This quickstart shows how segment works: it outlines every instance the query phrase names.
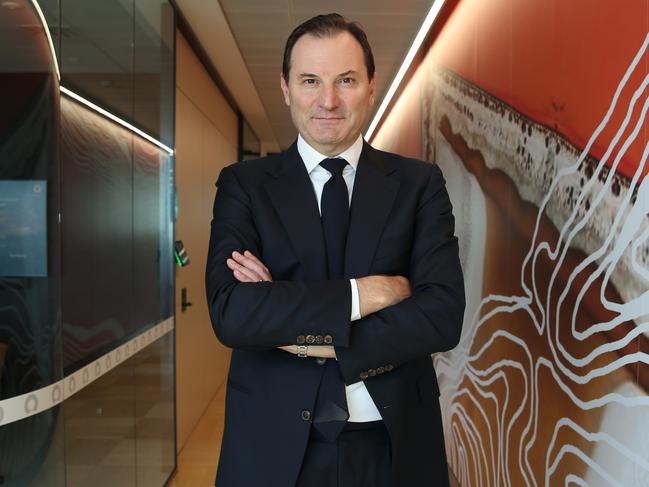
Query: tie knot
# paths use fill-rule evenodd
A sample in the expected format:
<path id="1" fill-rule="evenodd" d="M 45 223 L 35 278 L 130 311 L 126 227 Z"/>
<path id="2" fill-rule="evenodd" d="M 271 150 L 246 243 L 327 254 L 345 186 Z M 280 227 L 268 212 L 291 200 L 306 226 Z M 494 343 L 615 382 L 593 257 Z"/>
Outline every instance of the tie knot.
<path id="1" fill-rule="evenodd" d="M 329 158 L 320 162 L 320 165 L 330 172 L 334 176 L 338 174 L 342 174 L 343 169 L 348 165 L 347 160 L 340 158 Z"/>

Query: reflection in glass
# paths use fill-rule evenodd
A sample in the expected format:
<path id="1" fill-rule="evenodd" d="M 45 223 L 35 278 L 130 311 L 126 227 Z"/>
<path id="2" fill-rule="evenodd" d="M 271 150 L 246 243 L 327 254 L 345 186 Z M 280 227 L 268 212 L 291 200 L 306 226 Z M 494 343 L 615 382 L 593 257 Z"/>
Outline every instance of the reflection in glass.
<path id="1" fill-rule="evenodd" d="M 127 487 L 136 485 L 135 422 L 133 410 L 135 401 L 134 367 L 137 360 L 137 354 L 122 363 L 69 398 L 65 402 L 65 444 L 67 487 Z"/>
<path id="2" fill-rule="evenodd" d="M 133 120 L 133 1 L 106 0 L 98 1 L 76 0 L 60 0 L 62 17 L 61 60 L 62 84 L 103 107 L 129 120 Z"/>
<path id="3" fill-rule="evenodd" d="M 59 164 L 57 142 L 59 112 L 58 103 L 58 83 L 53 68 L 52 52 L 40 19 L 31 2 L 24 0 L 0 3 L 0 163 L 1 197 L 4 211 L 0 210 L 0 248 L 4 248 L 10 260 L 23 259 L 25 265 L 1 264 L 5 270 L 0 278 L 0 401 L 39 389 L 60 379 L 60 304 L 58 300 L 60 276 L 58 211 Z M 63 458 L 59 433 L 59 408 L 53 408 L 41 413 L 0 427 L 0 481 L 3 486 L 31 486 L 40 471 L 48 470 L 52 473 L 50 486 L 61 486 Z M 29 229 L 17 228 L 26 215 L 31 224 Z M 23 239 L 16 240 L 16 229 Z M 36 186 L 42 191 L 34 194 Z"/>
<path id="4" fill-rule="evenodd" d="M 60 93 L 49 43 L 31 0 L 14 0 L 0 3 L 0 267 L 0 401 L 45 387 L 108 351 L 173 313 L 173 228 L 171 208 L 173 157 Z M 0 486 L 163 485 L 173 470 L 175 462 L 173 372 L 173 333 L 169 333 L 53 408 L 13 423 L 3 424 L 0 410 Z M 157 0 L 39 0 L 61 64 L 64 85 L 154 135 L 173 148 L 174 11 L 168 3 Z M 11 268 L 1 257 L 9 247 L 12 260 L 23 254 L 32 265 Z M 22 231 L 23 241 L 16 240 L 16 229 Z M 61 256 L 65 263 L 65 273 L 61 273 Z"/>
<path id="5" fill-rule="evenodd" d="M 173 55 L 175 28 L 173 8 L 166 1 L 154 0 L 135 0 L 134 45 L 134 111 L 133 118 L 138 126 L 151 135 L 159 139 L 168 146 L 173 147 L 173 104 L 174 100 Z"/>
<path id="6" fill-rule="evenodd" d="M 59 29 L 60 25 L 59 18 L 59 0 L 38 0 L 38 3 L 45 18 L 45 20 L 49 29 L 57 58 L 60 60 L 60 38 Z"/>
<path id="7" fill-rule="evenodd" d="M 138 353 L 135 358 L 136 404 L 136 436 L 137 482 L 138 487 L 161 487 L 166 481 L 175 467 L 174 421 L 174 380 L 173 333 L 170 332 Z"/>
<path id="8" fill-rule="evenodd" d="M 67 374 L 103 354 L 147 324 L 138 322 L 133 312 L 133 177 L 132 148 L 134 137 L 129 131 L 74 101 L 63 96 L 61 100 L 61 204 L 65 222 L 62 234 L 62 257 L 63 275 L 62 290 L 64 367 Z"/>

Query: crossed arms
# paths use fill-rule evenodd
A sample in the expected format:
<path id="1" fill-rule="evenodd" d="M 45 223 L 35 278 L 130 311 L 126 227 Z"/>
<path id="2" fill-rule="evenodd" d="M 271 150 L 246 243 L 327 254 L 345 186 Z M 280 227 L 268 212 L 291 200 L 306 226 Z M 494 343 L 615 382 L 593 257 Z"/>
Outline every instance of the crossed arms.
<path id="1" fill-rule="evenodd" d="M 359 295 L 360 315 L 363 317 L 385 308 L 396 304 L 410 296 L 410 283 L 404 276 L 394 276 L 376 275 L 356 279 Z M 230 258 L 226 260 L 227 265 L 232 271 L 235 278 L 240 282 L 272 282 L 272 276 L 268 268 L 251 252 L 247 250 L 242 253 L 233 250 Z M 332 345 L 309 345 L 307 355 L 311 357 L 336 358 L 335 349 Z M 299 353 L 296 345 L 284 345 L 277 348 L 295 354 Z"/>
<path id="2" fill-rule="evenodd" d="M 215 201 L 206 274 L 207 301 L 215 333 L 222 343 L 235 349 L 266 350 L 287 347 L 290 352 L 297 337 L 312 330 L 324 330 L 333 337 L 332 348 L 309 349 L 309 354 L 336 355 L 347 383 L 356 382 L 361 372 L 387 364 L 399 365 L 413 359 L 453 348 L 459 340 L 464 309 L 464 289 L 453 222 L 452 210 L 440 171 L 436 166 L 426 165 L 426 173 L 420 170 L 424 185 L 416 192 L 417 202 L 408 202 L 414 213 L 412 242 L 407 279 L 397 276 L 370 276 L 357 278 L 362 318 L 351 323 L 351 291 L 349 280 L 301 281 L 274 280 L 261 261 L 252 256 L 261 256 L 262 242 L 255 222 L 266 216 L 257 188 L 240 182 L 247 179 L 233 166 L 222 169 Z M 244 252 L 237 257 L 233 250 Z"/>

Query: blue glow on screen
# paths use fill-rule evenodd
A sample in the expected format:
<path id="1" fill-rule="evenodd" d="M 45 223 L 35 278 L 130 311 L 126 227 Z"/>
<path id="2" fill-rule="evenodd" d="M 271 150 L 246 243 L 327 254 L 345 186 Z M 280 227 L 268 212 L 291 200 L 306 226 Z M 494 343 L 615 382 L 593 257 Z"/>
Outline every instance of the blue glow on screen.
<path id="1" fill-rule="evenodd" d="M 47 184 L 46 180 L 0 180 L 0 277 L 47 277 Z"/>

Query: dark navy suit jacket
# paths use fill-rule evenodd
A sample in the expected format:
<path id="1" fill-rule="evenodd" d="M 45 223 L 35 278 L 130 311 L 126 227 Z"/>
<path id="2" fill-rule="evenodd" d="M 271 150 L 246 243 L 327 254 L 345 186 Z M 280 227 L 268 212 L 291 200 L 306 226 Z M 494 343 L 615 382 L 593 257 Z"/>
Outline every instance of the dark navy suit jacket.
<path id="1" fill-rule="evenodd" d="M 331 337 L 346 384 L 363 380 L 385 422 L 391 438 L 394 486 L 446 486 L 448 479 L 436 377 L 430 354 L 453 348 L 459 341 L 464 308 L 464 289 L 451 206 L 441 172 L 436 165 L 375 150 L 365 142 L 354 181 L 344 280 L 328 280 L 325 249 L 316 196 L 295 144 L 284 153 L 231 165 L 223 169 L 218 180 L 206 273 L 207 298 L 214 331 L 221 342 L 233 349 L 227 385 L 225 426 L 217 477 L 218 487 L 289 487 L 295 484 L 306 447 L 318 385 L 324 368 L 314 358 L 300 358 L 275 347 L 298 343 L 303 336 Z M 407 276 L 412 286 L 412 297 L 351 323 L 351 291 L 348 279 L 378 274 Z M 266 263 L 274 282 L 239 283 L 225 263 L 233 250 L 249 250 Z"/>

